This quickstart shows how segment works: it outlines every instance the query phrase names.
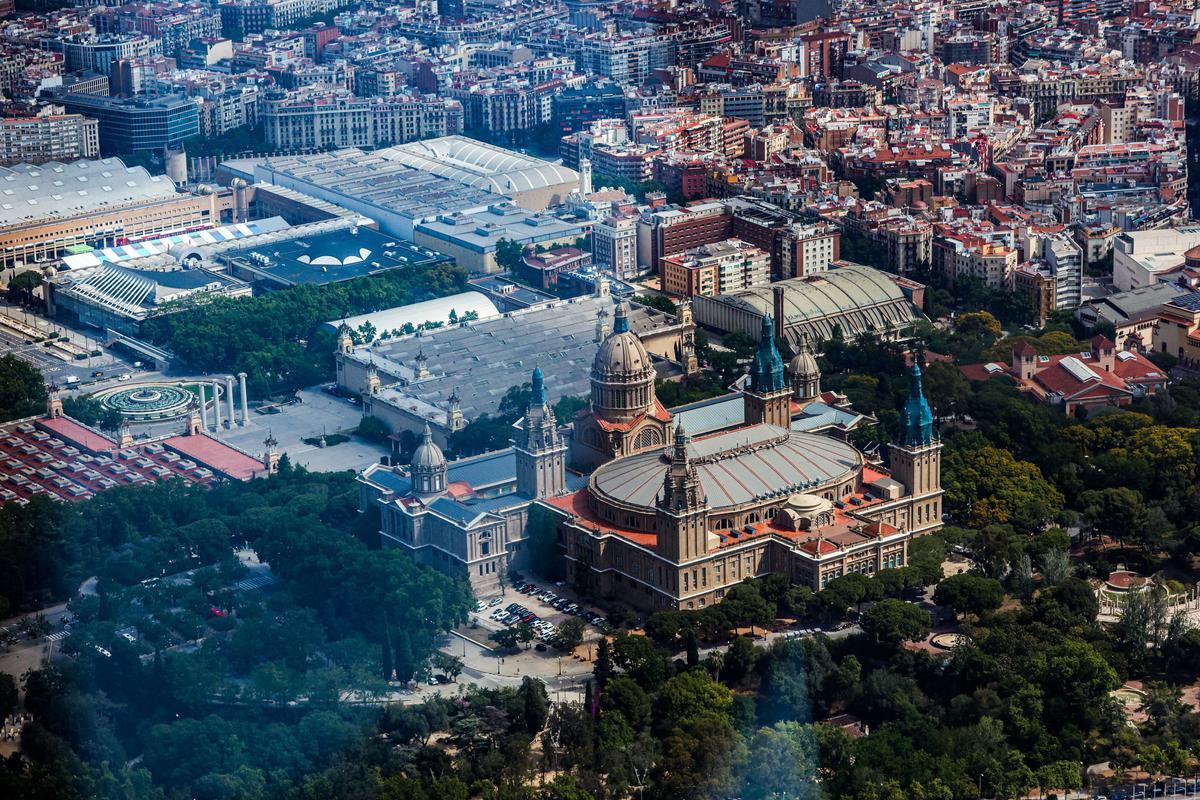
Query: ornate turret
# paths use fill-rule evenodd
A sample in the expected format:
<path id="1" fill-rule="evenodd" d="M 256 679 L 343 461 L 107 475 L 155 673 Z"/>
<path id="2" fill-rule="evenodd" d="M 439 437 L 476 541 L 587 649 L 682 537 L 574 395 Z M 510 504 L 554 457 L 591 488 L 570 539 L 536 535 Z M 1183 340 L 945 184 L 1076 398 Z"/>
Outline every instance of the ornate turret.
<path id="1" fill-rule="evenodd" d="M 351 329 L 347 322 L 342 321 L 337 330 L 337 352 L 340 354 L 351 354 L 355 348 L 351 334 Z"/>
<path id="2" fill-rule="evenodd" d="M 901 415 L 900 443 L 907 446 L 919 446 L 931 444 L 934 439 L 932 411 L 923 393 L 922 374 L 919 364 L 914 363 L 911 372 L 909 388 L 909 395 Z"/>
<path id="3" fill-rule="evenodd" d="M 670 451 L 670 462 L 665 476 L 663 493 L 659 499 L 659 507 L 675 512 L 687 511 L 704 505 L 706 501 L 702 495 L 697 470 L 690 460 L 688 449 L 690 438 L 686 433 L 681 419 L 677 419 L 674 434 L 674 441 Z"/>
<path id="4" fill-rule="evenodd" d="M 802 336 L 798 351 L 790 363 L 789 368 L 793 398 L 797 403 L 806 404 L 816 399 L 820 394 L 820 371 L 816 359 L 809 346 L 807 336 Z"/>
<path id="5" fill-rule="evenodd" d="M 698 471 L 691 461 L 688 449 L 690 440 L 685 431 L 681 420 L 677 420 L 674 433 L 674 442 L 668 453 L 669 462 L 664 479 L 663 490 L 657 501 L 657 537 L 656 548 L 660 554 L 676 562 L 685 562 L 707 553 L 708 536 L 707 529 L 708 504 L 701 487 Z"/>
<path id="6" fill-rule="evenodd" d="M 749 385 L 744 394 L 747 424 L 767 424 L 786 428 L 790 427 L 791 419 L 790 397 L 791 392 L 786 382 L 783 360 L 775 343 L 773 318 L 767 313 L 762 318 L 760 340 L 751 369 Z"/>
<path id="7" fill-rule="evenodd" d="M 278 445 L 278 440 L 273 436 L 273 432 L 269 430 L 268 435 L 264 442 L 265 449 L 262 461 L 269 475 L 277 472 L 280 457 L 277 449 Z"/>
<path id="8" fill-rule="evenodd" d="M 415 375 L 415 380 L 423 380 L 429 378 L 431 374 L 428 367 L 428 360 L 421 349 L 416 356 L 414 369 Z"/>
<path id="9" fill-rule="evenodd" d="M 762 317 L 759 346 L 754 357 L 751 375 L 751 389 L 761 394 L 778 391 L 785 388 L 784 377 L 784 363 L 775 343 L 773 318 L 769 313 Z"/>
<path id="10" fill-rule="evenodd" d="M 368 363 L 366 375 L 365 388 L 365 393 L 370 396 L 377 395 L 381 386 L 381 382 L 377 367 L 372 356 Z"/>
<path id="11" fill-rule="evenodd" d="M 699 371 L 699 365 L 696 353 L 695 324 L 691 303 L 687 301 L 681 301 L 677 306 L 677 320 L 681 328 L 681 340 L 679 348 L 680 357 L 679 361 L 685 375 L 693 375 Z"/>
<path id="12" fill-rule="evenodd" d="M 461 409 L 461 401 L 455 388 L 448 399 L 448 413 L 449 431 L 454 432 L 459 431 L 466 427 L 466 421 Z"/>
<path id="13" fill-rule="evenodd" d="M 608 318 L 608 310 L 602 307 L 597 313 L 595 329 L 595 342 L 603 342 L 609 333 Z"/>
<path id="14" fill-rule="evenodd" d="M 432 430 L 426 421 L 421 442 L 414 452 L 411 467 L 413 494 L 423 497 L 431 497 L 446 492 L 448 465 L 443 452 L 433 440 Z"/>
<path id="15" fill-rule="evenodd" d="M 559 434 L 556 417 L 547 396 L 541 367 L 535 367 L 532 376 L 532 392 L 523 423 L 522 429 L 514 443 L 516 457 L 517 485 L 518 492 L 536 498 L 558 495 L 565 491 L 565 461 L 566 447 Z"/>
<path id="16" fill-rule="evenodd" d="M 48 416 L 51 418 L 58 418 L 64 415 L 62 399 L 59 388 L 57 384 L 52 383 L 48 385 Z"/>
<path id="17" fill-rule="evenodd" d="M 188 404 L 187 433 L 188 436 L 200 435 L 203 431 L 202 421 L 200 415 L 200 408 L 198 400 L 194 395 Z"/>

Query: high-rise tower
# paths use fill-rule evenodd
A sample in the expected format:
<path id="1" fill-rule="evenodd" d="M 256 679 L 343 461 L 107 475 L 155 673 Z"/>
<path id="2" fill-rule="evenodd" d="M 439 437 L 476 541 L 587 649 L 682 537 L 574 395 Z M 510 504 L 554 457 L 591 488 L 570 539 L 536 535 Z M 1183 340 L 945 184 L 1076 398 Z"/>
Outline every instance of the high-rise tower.
<path id="1" fill-rule="evenodd" d="M 657 501 L 657 536 L 656 549 L 660 554 L 677 563 L 685 562 L 703 555 L 707 552 L 707 520 L 708 504 L 703 492 L 696 466 L 690 462 L 689 440 L 681 421 L 677 421 L 662 492 Z"/>

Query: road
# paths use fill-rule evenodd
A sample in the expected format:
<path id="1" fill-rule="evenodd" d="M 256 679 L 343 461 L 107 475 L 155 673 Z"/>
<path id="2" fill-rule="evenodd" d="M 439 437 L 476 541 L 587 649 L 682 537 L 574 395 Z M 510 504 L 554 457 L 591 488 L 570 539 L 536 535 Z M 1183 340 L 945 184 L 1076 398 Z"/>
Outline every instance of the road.
<path id="1" fill-rule="evenodd" d="M 31 640 L 26 639 L 13 646 L 0 650 L 0 673 L 6 673 L 19 680 L 26 671 L 40 666 L 51 658 L 58 643 L 68 630 L 63 623 L 68 610 L 66 602 L 44 608 L 39 611 L 21 615 L 0 621 L 0 629 L 16 630 L 22 618 L 35 616 L 40 613 L 45 616 L 52 628 L 49 636 Z M 96 578 L 92 576 L 80 585 L 77 595 L 95 595 Z"/>
<path id="2" fill-rule="evenodd" d="M 103 378 L 87 387 L 87 391 L 94 391 L 116 383 L 116 378 L 122 374 L 136 374 L 140 377 L 146 377 L 146 373 L 134 367 L 134 359 L 125 359 L 103 348 L 97 332 L 84 333 L 54 322 L 18 306 L 0 302 L 0 313 L 24 324 L 37 328 L 47 334 L 54 332 L 90 351 L 98 348 L 103 354 L 76 361 L 65 361 L 52 354 L 40 343 L 26 344 L 24 339 L 12 331 L 0 326 L 0 351 L 11 352 L 37 367 L 43 374 L 46 381 L 65 388 L 65 379 L 72 375 L 84 382 L 93 381 L 93 372 L 104 372 Z"/>

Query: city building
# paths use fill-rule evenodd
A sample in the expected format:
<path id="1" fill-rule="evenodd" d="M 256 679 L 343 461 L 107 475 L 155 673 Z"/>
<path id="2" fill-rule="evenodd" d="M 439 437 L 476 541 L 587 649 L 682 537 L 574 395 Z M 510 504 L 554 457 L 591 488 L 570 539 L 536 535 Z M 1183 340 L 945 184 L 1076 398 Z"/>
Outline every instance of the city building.
<path id="1" fill-rule="evenodd" d="M 267 475 L 275 470 L 279 456 L 269 441 L 262 455 L 252 455 L 213 438 L 201 429 L 198 411 L 193 410 L 187 434 L 173 433 L 150 440 L 134 441 L 125 427 L 118 440 L 62 414 L 62 398 L 56 393 L 51 396 L 49 414 L 35 419 L 12 422 L 0 427 L 0 456 L 8 465 L 0 491 L 0 505 L 43 497 L 75 503 L 120 486 L 143 486 L 170 479 L 188 485 L 213 485 L 224 480 L 247 480 Z"/>
<path id="2" fill-rule="evenodd" d="M 526 525 L 529 505 L 534 501 L 558 495 L 583 483 L 578 476 L 568 475 L 565 468 L 566 448 L 548 395 L 542 370 L 533 368 L 530 403 L 514 435 L 513 448 L 457 461 L 448 461 L 427 425 L 409 465 L 393 467 L 377 463 L 357 476 L 362 489 L 362 510 L 374 505 L 380 512 L 382 547 L 406 550 L 419 562 L 468 582 L 476 598 L 500 592 L 510 570 L 526 567 Z"/>
<path id="3" fill-rule="evenodd" d="M 275 289 L 307 284 L 322 285 L 399 270 L 410 271 L 427 269 L 437 265 L 450 263 L 449 256 L 403 241 L 398 241 L 387 235 L 367 227 L 339 225 L 336 229 L 285 239 L 267 236 L 273 241 L 258 243 L 252 238 L 245 247 L 235 247 L 220 254 L 217 260 L 232 276 L 263 289 Z"/>
<path id="4" fill-rule="evenodd" d="M 717 202 L 705 202 L 681 208 L 675 207 L 654 211 L 639 220 L 638 245 L 638 263 L 649 267 L 652 272 L 661 274 L 661 262 L 665 257 L 729 238 L 732 232 L 731 218 L 724 204 Z"/>
<path id="5" fill-rule="evenodd" d="M 1039 355 L 1029 342 L 1021 341 L 1013 348 L 1011 362 L 1007 364 L 993 362 L 963 366 L 959 370 L 970 380 L 983 381 L 1002 376 L 1012 379 L 1021 391 L 1039 402 L 1061 408 L 1067 416 L 1083 415 L 1092 409 L 1130 404 L 1135 399 L 1154 395 L 1166 389 L 1169 377 L 1141 353 L 1131 350 L 1118 350 L 1112 341 L 1099 334 L 1090 341 L 1090 350 L 1084 353 L 1063 355 Z"/>
<path id="6" fill-rule="evenodd" d="M 663 292 L 676 297 L 712 296 L 769 284 L 771 276 L 769 253 L 739 239 L 728 239 L 723 241 L 707 244 L 665 257 L 660 263 L 660 287 Z"/>
<path id="7" fill-rule="evenodd" d="M 70 161 L 96 158 L 99 154 L 99 125 L 96 120 L 76 114 L 9 118 L 0 118 L 0 166 L 22 163 L 38 164 L 53 161 Z"/>
<path id="8" fill-rule="evenodd" d="M 547 214 L 528 211 L 506 201 L 493 203 L 482 210 L 441 214 L 433 219 L 416 223 L 412 240 L 418 245 L 450 255 L 461 266 L 473 273 L 487 273 L 500 271 L 501 267 L 496 261 L 496 255 L 501 239 L 525 246 L 540 246 L 572 245 L 584 235 L 584 230 L 579 224 Z"/>
<path id="9" fill-rule="evenodd" d="M 166 147 L 176 147 L 200 132 L 197 102 L 192 99 L 176 95 L 158 97 L 114 98 L 90 94 L 70 93 L 61 96 L 58 100 L 68 112 L 98 119 L 100 150 L 102 154 L 118 154 L 149 150 L 161 151 Z"/>
<path id="10" fill-rule="evenodd" d="M 114 33 L 101 34 L 78 34 L 66 37 L 56 43 L 63 53 L 66 71 L 90 71 L 111 77 L 113 65 L 120 60 L 162 54 L 162 42 L 158 39 L 143 35 L 130 35 Z"/>
<path id="11" fill-rule="evenodd" d="M 1091 329 L 1101 323 L 1112 324 L 1115 334 L 1114 341 L 1118 350 L 1126 349 L 1152 353 L 1160 314 L 1166 304 L 1187 293 L 1187 289 L 1179 284 L 1167 283 L 1158 283 L 1150 286 L 1113 294 L 1085 303 L 1076 312 L 1076 317 Z"/>
<path id="12" fill-rule="evenodd" d="M 594 294 L 502 314 L 481 294 L 473 301 L 463 298 L 452 301 L 461 316 L 467 309 L 480 309 L 477 320 L 378 340 L 367 346 L 355 346 L 347 328 L 337 347 L 337 383 L 343 390 L 363 396 L 364 412 L 382 420 L 393 433 L 420 433 L 429 422 L 436 441 L 444 447 L 449 435 L 484 414 L 496 414 L 507 389 L 525 382 L 526 370 L 539 365 L 560 397 L 586 396 L 589 385 L 586 368 L 615 323 L 616 312 L 607 281 L 601 281 Z M 647 307 L 633 306 L 627 310 L 627 324 L 664 370 L 684 371 L 689 365 L 676 360 L 694 344 L 694 324 Z M 398 308 L 392 320 L 378 323 L 379 330 L 394 330 L 400 317 L 411 323 L 414 315 Z M 419 317 L 448 313 L 442 303 L 435 309 L 415 314 Z"/>
<path id="13" fill-rule="evenodd" d="M 1113 279 L 1117 291 L 1125 291 L 1151 285 L 1163 279 L 1169 279 L 1171 274 L 1184 266 L 1186 252 L 1200 245 L 1200 224 L 1169 229 L 1124 232 L 1118 235 L 1114 242 Z"/>
<path id="14" fill-rule="evenodd" d="M 461 136 L 444 136 L 389 148 L 383 153 L 387 158 L 410 167 L 454 180 L 466 185 L 508 197 L 517 205 L 531 211 L 540 211 L 564 201 L 569 194 L 580 188 L 580 177 L 574 170 L 531 156 Z"/>
<path id="15" fill-rule="evenodd" d="M 904 329 L 921 318 L 923 286 L 869 267 L 842 261 L 823 273 L 803 278 L 794 278 L 713 297 L 695 297 L 694 311 L 696 322 L 721 331 L 740 331 L 757 340 L 761 334 L 763 318 L 771 315 L 777 327 L 774 337 L 785 343 L 791 351 L 798 352 L 802 340 L 821 342 L 833 338 L 836 330 L 848 341 L 865 332 L 891 338 L 899 336 Z"/>
<path id="16" fill-rule="evenodd" d="M 636 276 L 641 271 L 637 256 L 638 217 L 633 214 L 618 214 L 614 213 L 597 221 L 591 230 L 593 251 L 593 263 L 610 273 L 614 277 L 621 280 L 627 280 Z"/>
<path id="17" fill-rule="evenodd" d="M 125 239 L 201 227 L 213 227 L 232 215 L 234 201 L 232 191 L 186 193 L 177 191 L 175 184 L 164 175 L 152 175 L 141 167 L 128 167 L 118 158 L 81 160 L 69 163 L 23 164 L 0 170 L 0 252 L 0 268 L 30 267 L 55 261 L 66 249 L 83 245 L 91 247 L 111 246 Z"/>
<path id="18" fill-rule="evenodd" d="M 416 225 L 444 214 L 480 210 L 503 198 L 487 190 L 464 184 L 458 181 L 406 166 L 387 157 L 387 149 L 367 153 L 354 147 L 325 153 L 286 156 L 229 163 L 229 172 L 247 180 L 287 188 L 355 212 L 376 222 L 382 232 L 412 242 Z"/>
<path id="19" fill-rule="evenodd" d="M 309 151 L 333 148 L 378 147 L 456 133 L 461 130 L 462 112 L 457 101 L 417 95 L 412 97 L 356 97 L 344 90 L 340 92 L 275 93 L 267 96 L 263 104 L 263 124 L 268 143 L 284 151 Z"/>

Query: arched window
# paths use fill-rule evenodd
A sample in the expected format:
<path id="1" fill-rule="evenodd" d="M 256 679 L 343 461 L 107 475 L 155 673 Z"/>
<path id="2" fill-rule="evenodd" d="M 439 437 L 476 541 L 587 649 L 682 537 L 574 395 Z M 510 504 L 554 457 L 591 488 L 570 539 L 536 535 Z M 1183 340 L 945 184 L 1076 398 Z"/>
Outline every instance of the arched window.
<path id="1" fill-rule="evenodd" d="M 662 444 L 662 438 L 657 428 L 650 427 L 643 430 L 638 434 L 635 443 L 635 449 L 643 449 Z"/>

